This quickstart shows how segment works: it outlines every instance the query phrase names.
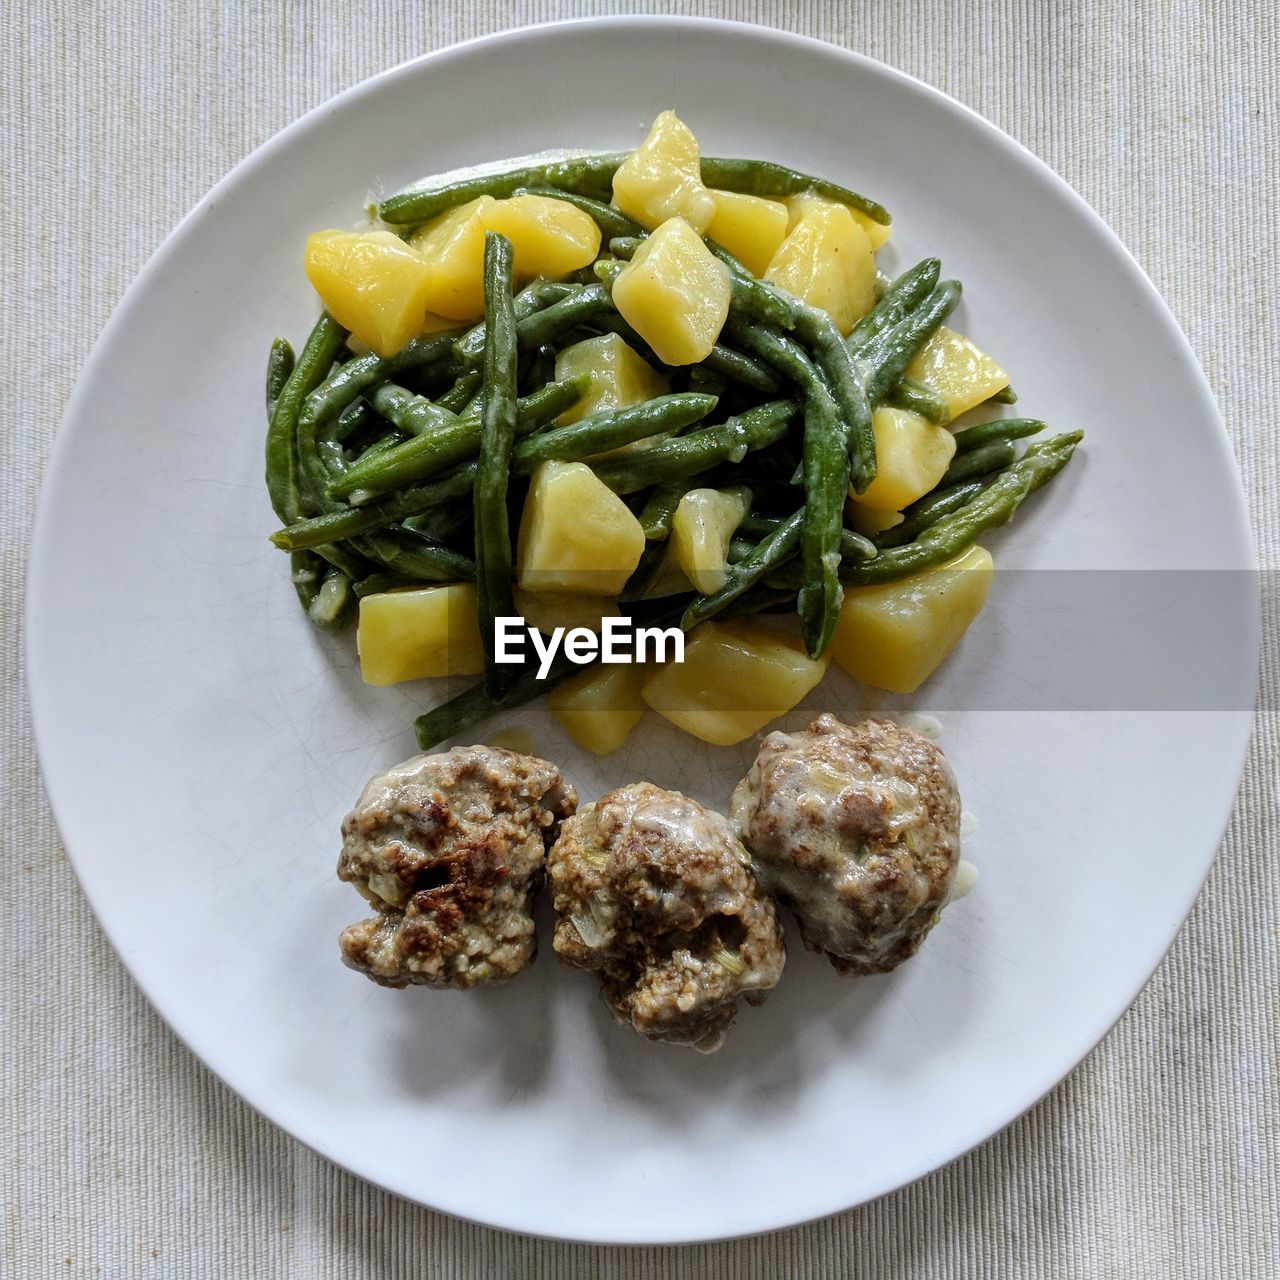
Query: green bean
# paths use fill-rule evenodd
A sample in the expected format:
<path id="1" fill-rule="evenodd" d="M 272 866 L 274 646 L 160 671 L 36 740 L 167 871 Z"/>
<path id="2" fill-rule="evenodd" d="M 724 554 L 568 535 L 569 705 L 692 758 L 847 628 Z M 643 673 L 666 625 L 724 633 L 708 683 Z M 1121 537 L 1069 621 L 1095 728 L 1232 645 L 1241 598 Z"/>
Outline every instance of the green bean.
<path id="1" fill-rule="evenodd" d="M 513 467 L 516 474 L 529 474 L 546 461 L 571 461 L 594 456 L 640 439 L 680 431 L 706 416 L 718 404 L 715 397 L 692 391 L 661 396 L 632 405 L 592 415 L 565 426 L 549 429 L 522 441 L 515 449 Z"/>
<path id="2" fill-rule="evenodd" d="M 682 629 L 689 630 L 718 613 L 753 586 L 771 569 L 791 558 L 800 544 L 805 526 L 805 508 L 801 507 L 790 517 L 775 528 L 741 560 L 726 569 L 725 582 L 717 592 L 700 596 L 687 606 L 681 620 Z"/>
<path id="3" fill-rule="evenodd" d="M 413 436 L 426 435 L 447 427 L 457 421 L 457 415 L 426 398 L 389 381 L 375 388 L 370 398 L 373 409 L 403 433 Z"/>
<path id="4" fill-rule="evenodd" d="M 883 549 L 875 559 L 855 565 L 846 565 L 841 576 L 846 583 L 859 585 L 896 580 L 944 563 L 974 544 L 984 531 L 1005 524 L 1029 495 L 1037 490 L 1067 465 L 1084 432 L 1076 430 L 1034 444 L 970 502 L 921 532 L 914 541 L 892 549 Z"/>
<path id="5" fill-rule="evenodd" d="M 675 511 L 688 488 L 684 481 L 675 481 L 655 486 L 640 513 L 639 520 L 648 541 L 664 542 L 669 536 Z"/>
<path id="6" fill-rule="evenodd" d="M 365 398 L 360 397 L 348 404 L 338 416 L 330 431 L 331 438 L 340 443 L 346 442 L 357 433 L 372 427 L 380 421 Z"/>
<path id="7" fill-rule="evenodd" d="M 894 326 L 884 331 L 871 343 L 859 350 L 859 358 L 866 362 L 869 370 L 865 389 L 869 403 L 874 406 L 900 381 L 907 367 L 960 301 L 961 287 L 958 282 L 947 281 L 937 287 L 922 304 Z"/>
<path id="8" fill-rule="evenodd" d="M 268 422 L 272 416 L 277 402 L 292 372 L 295 362 L 294 350 L 286 339 L 276 338 L 271 345 L 267 367 L 265 396 Z"/>
<path id="9" fill-rule="evenodd" d="M 963 453 L 957 453 L 939 482 L 940 486 L 948 487 L 1006 468 L 1016 456 L 1015 444 L 1010 440 L 996 440 Z"/>
<path id="10" fill-rule="evenodd" d="M 527 393 L 555 380 L 556 352 L 552 346 L 547 345 L 538 348 L 521 363 L 519 372 L 518 389 L 524 389 Z"/>
<path id="11" fill-rule="evenodd" d="M 818 366 L 826 377 L 844 427 L 844 444 L 849 462 L 849 481 L 857 493 L 863 492 L 875 478 L 877 467 L 876 445 L 872 421 L 871 402 L 863 387 L 858 366 L 829 314 L 796 300 L 792 310 L 795 334 L 809 347 Z"/>
<path id="12" fill-rule="evenodd" d="M 453 359 L 452 348 L 458 335 L 453 330 L 421 336 L 411 341 L 395 356 L 381 357 L 372 352 L 351 359 L 337 369 L 309 394 L 301 410 L 300 420 L 312 422 L 322 427 L 332 420 L 355 398 L 371 388 L 407 372 L 437 365 L 446 365 Z"/>
<path id="13" fill-rule="evenodd" d="M 914 540 L 922 531 L 966 504 L 986 487 L 989 482 L 976 480 L 945 488 L 938 488 L 905 508 L 903 522 L 875 536 L 873 547 L 883 549 L 898 546 Z"/>
<path id="14" fill-rule="evenodd" d="M 563 189 L 589 195 L 608 195 L 614 174 L 628 153 L 590 155 L 522 166 L 501 172 L 475 176 L 433 186 L 424 186 L 403 191 L 382 202 L 378 212 L 382 220 L 395 226 L 409 226 L 422 223 L 458 205 L 485 195 L 503 198 L 513 195 L 522 188 L 537 186 Z"/>
<path id="15" fill-rule="evenodd" d="M 591 464 L 598 477 L 616 492 L 623 494 L 699 474 L 723 462 L 741 462 L 748 453 L 775 444 L 784 437 L 799 407 L 793 401 L 780 400 L 763 404 L 721 423 L 692 432 L 687 435 L 643 445 L 621 457 L 602 459 Z"/>
<path id="16" fill-rule="evenodd" d="M 997 441 L 1022 439 L 1036 434 L 1045 429 L 1046 424 L 1041 420 L 1010 418 L 994 420 L 955 431 L 956 454 L 963 454 Z"/>
<path id="17" fill-rule="evenodd" d="M 333 479 L 327 490 L 332 498 L 359 494 L 377 495 L 436 475 L 476 455 L 481 446 L 482 423 L 479 411 L 470 411 L 435 432 L 408 440 L 366 462 L 362 458 Z M 589 376 L 584 374 L 550 384 L 517 402 L 517 432 L 528 434 L 541 428 L 577 403 L 589 387 Z"/>
<path id="18" fill-rule="evenodd" d="M 751 389 L 767 395 L 776 395 L 781 388 L 781 381 L 768 367 L 744 353 L 717 343 L 700 366 Z"/>
<path id="19" fill-rule="evenodd" d="M 523 319 L 580 291 L 580 286 L 550 282 L 539 279 L 527 286 L 516 295 L 514 304 L 517 321 Z M 484 325 L 481 321 L 455 343 L 455 353 L 464 364 L 477 364 L 482 360 L 484 343 Z"/>
<path id="20" fill-rule="evenodd" d="M 299 464 L 297 454 L 297 430 L 299 415 L 306 397 L 323 382 L 345 340 L 346 332 L 326 313 L 318 320 L 276 402 L 267 433 L 266 448 L 266 483 L 271 504 L 278 518 L 286 524 L 298 520 L 301 510 Z"/>
<path id="21" fill-rule="evenodd" d="M 508 688 L 500 695 L 491 694 L 482 681 L 418 717 L 414 726 L 418 749 L 425 751 L 472 728 L 499 710 L 514 708 L 542 695 L 583 668 L 568 660 L 561 651 L 553 663 L 549 675 L 539 680 L 535 667 L 510 668 L 515 673 Z"/>
<path id="22" fill-rule="evenodd" d="M 419 579 L 388 571 L 379 571 L 353 583 L 352 589 L 358 600 L 367 596 L 422 585 Z"/>
<path id="23" fill-rule="evenodd" d="M 936 286 L 940 277 L 941 263 L 937 258 L 927 258 L 901 275 L 892 283 L 882 299 L 855 325 L 847 340 L 851 349 L 856 353 L 881 333 L 897 324 L 920 305 Z"/>
<path id="24" fill-rule="evenodd" d="M 452 582 L 473 580 L 476 575 L 475 564 L 467 556 L 406 530 L 389 530 L 373 533 L 353 540 L 352 544 L 376 564 L 388 570 L 421 582 Z"/>
<path id="25" fill-rule="evenodd" d="M 484 688 L 490 696 L 501 696 L 510 686 L 514 668 L 496 662 L 495 618 L 515 615 L 512 554 L 507 498 L 517 427 L 517 327 L 513 298 L 514 251 L 511 241 L 499 233 L 486 230 L 484 256 L 485 340 L 482 428 L 474 491 L 478 615 L 484 654 Z"/>
<path id="26" fill-rule="evenodd" d="M 892 216 L 879 203 L 835 183 L 809 175 L 769 161 L 712 157 L 701 158 L 701 178 L 707 186 L 769 198 L 777 198 L 812 191 L 821 196 L 844 204 L 882 225 L 890 225 Z"/>
<path id="27" fill-rule="evenodd" d="M 805 397 L 804 416 L 805 504 L 807 513 L 802 534 L 801 556 L 805 577 L 797 602 L 806 649 L 811 658 L 818 659 L 826 649 L 836 626 L 842 594 L 838 576 L 843 507 L 849 484 L 849 461 L 846 441 L 838 426 L 838 408 L 819 378 Z"/>
<path id="28" fill-rule="evenodd" d="M 322 580 L 307 606 L 307 612 L 310 619 L 318 628 L 328 631 L 341 629 L 347 622 L 353 601 L 352 582 L 346 573 L 330 565 L 326 569 Z"/>
<path id="29" fill-rule="evenodd" d="M 848 528 L 841 528 L 840 548 L 841 556 L 845 559 L 869 559 L 878 554 L 877 545 L 870 539 Z M 782 524 L 782 519 L 751 513 L 739 525 L 737 532 L 749 538 L 765 538 Z"/>
<path id="30" fill-rule="evenodd" d="M 946 400 L 928 387 L 904 376 L 884 398 L 883 403 L 892 407 L 907 410 L 918 414 L 935 425 L 946 424 L 951 418 L 950 407 Z"/>
<path id="31" fill-rule="evenodd" d="M 271 542 L 284 550 L 299 550 L 341 541 L 395 524 L 471 494 L 476 468 L 473 462 L 432 483 L 409 487 L 385 498 L 354 507 L 340 506 L 324 514 L 283 527 L 271 535 Z"/>
<path id="32" fill-rule="evenodd" d="M 524 351 L 559 342 L 567 334 L 601 312 L 609 309 L 611 305 L 607 291 L 599 283 L 579 288 L 576 292 L 549 306 L 526 317 L 517 324 L 517 332 L 520 349 Z"/>
<path id="33" fill-rule="evenodd" d="M 616 236 L 633 236 L 643 234 L 643 228 L 637 223 L 619 210 L 604 202 L 566 190 L 543 186 L 530 186 L 517 189 L 515 195 L 536 195 L 562 200 L 585 212 L 594 220 L 606 239 Z"/>
<path id="34" fill-rule="evenodd" d="M 346 466 L 340 443 L 333 436 L 332 427 L 342 410 L 357 396 L 403 371 L 450 358 L 451 334 L 437 334 L 414 340 L 397 356 L 385 358 L 370 354 L 348 361 L 307 396 L 298 418 L 297 433 L 298 464 L 302 491 L 307 500 L 308 514 L 317 514 L 324 510 L 330 497 L 330 483 Z"/>
<path id="35" fill-rule="evenodd" d="M 986 403 L 1011 404 L 1017 403 L 1018 399 L 1018 395 L 1011 385 L 1008 385 L 989 397 Z"/>
<path id="36" fill-rule="evenodd" d="M 450 389 L 439 396 L 436 401 L 437 405 L 455 414 L 461 414 L 470 406 L 482 387 L 483 371 L 478 369 L 462 374 Z"/>

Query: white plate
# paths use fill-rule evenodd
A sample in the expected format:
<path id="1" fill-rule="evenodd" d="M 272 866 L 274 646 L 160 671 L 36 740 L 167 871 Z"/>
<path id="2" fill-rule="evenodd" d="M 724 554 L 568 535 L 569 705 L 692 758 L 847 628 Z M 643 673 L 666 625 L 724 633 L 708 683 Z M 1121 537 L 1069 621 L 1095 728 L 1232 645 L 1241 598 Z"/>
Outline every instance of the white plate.
<path id="1" fill-rule="evenodd" d="M 919 707 L 947 706 L 944 741 L 981 825 L 965 851 L 984 872 L 975 894 L 952 908 L 919 957 L 884 979 L 843 980 L 794 944 L 783 983 L 763 1009 L 747 1010 L 717 1056 L 652 1046 L 610 1023 L 588 977 L 543 959 L 507 988 L 470 994 L 383 991 L 338 964 L 335 934 L 364 904 L 334 877 L 339 822 L 368 775 L 408 755 L 422 690 L 362 688 L 349 636 L 321 638 L 299 615 L 281 557 L 264 540 L 273 523 L 261 482 L 261 372 L 272 335 L 304 336 L 316 307 L 299 263 L 307 231 L 354 221 L 370 186 L 389 191 L 426 172 L 556 146 L 623 148 L 667 105 L 691 121 L 707 152 L 772 157 L 867 190 L 894 210 L 897 264 L 936 252 L 968 287 L 959 322 L 1008 364 L 1028 409 L 1090 432 L 1079 460 L 991 543 L 1002 567 L 1247 569 L 1251 562 L 1243 505 L 1225 435 L 1193 356 L 1158 297 L 1105 226 L 1042 164 L 957 103 L 878 63 L 817 43 L 749 26 L 648 18 L 538 27 L 464 45 L 392 70 L 309 114 L 237 167 L 177 229 L 129 290 L 86 366 L 50 462 L 31 564 L 27 654 L 40 753 L 60 826 L 87 894 L 132 975 L 185 1042 L 247 1101 L 315 1150 L 397 1193 L 453 1213 L 529 1233 L 609 1241 L 674 1242 L 772 1229 L 859 1203 L 919 1177 L 989 1136 L 1044 1094 L 1093 1046 L 1141 988 L 1184 918 L 1212 858 L 1236 788 L 1249 719 L 1240 702 L 1199 712 L 1019 711 L 1000 699 L 1025 643 L 1053 659 L 1061 628 L 1001 592 Z M 616 758 L 585 760 L 541 710 L 523 716 L 587 798 L 642 774 L 722 807 L 753 751 L 703 749 L 652 720 Z M 1141 620 L 1123 610 L 1070 642 L 1101 675 L 1140 642 Z M 1253 672 L 1258 638 L 1247 591 L 1213 638 L 1223 665 Z M 855 689 L 834 674 L 811 704 L 857 714 Z M 1149 661 L 1178 677 L 1159 645 Z"/>

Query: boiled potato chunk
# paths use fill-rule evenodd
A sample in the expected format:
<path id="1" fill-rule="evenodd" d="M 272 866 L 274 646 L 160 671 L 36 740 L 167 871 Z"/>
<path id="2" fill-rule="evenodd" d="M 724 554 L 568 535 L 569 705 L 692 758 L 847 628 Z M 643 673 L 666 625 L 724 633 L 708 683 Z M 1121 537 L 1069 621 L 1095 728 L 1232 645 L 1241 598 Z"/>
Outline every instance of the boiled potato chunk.
<path id="1" fill-rule="evenodd" d="M 754 624 L 742 622 L 706 623 L 696 629 L 686 642 L 684 662 L 664 664 L 643 686 L 643 698 L 649 706 L 692 736 L 716 745 L 729 745 L 744 740 L 796 705 L 822 679 L 828 660 L 811 661 L 790 637 Z"/>
<path id="2" fill-rule="evenodd" d="M 672 217 L 681 217 L 699 234 L 706 231 L 715 213 L 715 199 L 702 182 L 699 145 L 692 132 L 673 111 L 667 110 L 658 115 L 645 140 L 619 167 L 613 179 L 613 204 L 650 231 Z"/>
<path id="3" fill-rule="evenodd" d="M 873 537 L 894 527 L 905 520 L 901 512 L 883 512 L 865 506 L 851 498 L 846 505 L 846 513 L 849 526 L 856 532 L 868 537 Z"/>
<path id="4" fill-rule="evenodd" d="M 789 218 L 787 230 L 791 231 L 805 213 L 816 207 L 840 203 L 811 190 L 785 198 L 784 202 L 788 210 Z M 877 250 L 890 238 L 891 226 L 877 222 L 858 210 L 849 207 L 849 212 L 867 234 L 873 252 Z"/>
<path id="5" fill-rule="evenodd" d="M 475 584 L 462 583 L 366 595 L 360 600 L 357 641 L 362 677 L 370 685 L 383 685 L 429 677 L 477 674 L 483 670 L 483 650 L 477 615 L 477 597 Z"/>
<path id="6" fill-rule="evenodd" d="M 304 261 L 306 273 L 328 312 L 361 343 L 383 356 L 392 356 L 423 331 L 432 289 L 431 268 L 424 257 L 389 231 L 351 232 L 325 230 L 312 233 L 307 242 Z"/>
<path id="7" fill-rule="evenodd" d="M 604 618 L 621 616 L 616 600 L 605 596 L 568 593 L 536 593 L 517 588 L 515 592 L 515 606 L 529 625 L 549 635 L 559 626 L 569 630 L 582 627 L 599 634 Z"/>
<path id="8" fill-rule="evenodd" d="M 651 347 L 660 360 L 671 366 L 699 363 L 711 352 L 727 319 L 731 288 L 727 270 L 711 253 L 688 222 L 677 217 L 662 223 L 645 241 L 614 282 L 612 297 L 617 310 Z"/>
<path id="9" fill-rule="evenodd" d="M 1006 371 L 966 337 L 943 326 L 929 341 L 906 370 L 907 375 L 935 391 L 947 401 L 952 420 L 1009 385 L 1010 379 Z"/>
<path id="10" fill-rule="evenodd" d="M 911 693 L 921 685 L 953 649 L 985 603 L 993 577 L 993 559 L 986 550 L 975 545 L 947 563 L 899 581 L 847 589 L 830 650 L 836 661 L 855 679 L 875 687 L 899 693 Z"/>
<path id="11" fill-rule="evenodd" d="M 847 336 L 857 321 L 876 303 L 876 267 L 870 239 L 846 206 L 827 202 L 809 208 L 786 237 L 766 269 L 764 279 L 830 315 L 842 334 Z"/>
<path id="12" fill-rule="evenodd" d="M 788 213 L 786 205 L 781 202 L 745 194 L 711 189 L 715 202 L 715 213 L 705 233 L 732 254 L 756 276 L 762 276 L 788 232 Z"/>
<path id="13" fill-rule="evenodd" d="M 548 697 L 548 708 L 577 745 L 598 755 L 608 754 L 618 749 L 642 716 L 646 707 L 640 693 L 648 673 L 644 664 L 613 664 L 595 666 L 557 686 Z"/>
<path id="14" fill-rule="evenodd" d="M 517 576 L 521 589 L 539 594 L 565 592 L 580 595 L 616 596 L 637 567 L 645 546 L 644 532 L 636 516 L 585 464 L 549 462 L 539 467 L 533 476 L 523 510 L 517 545 Z"/>
<path id="15" fill-rule="evenodd" d="M 440 215 L 415 234 L 409 243 L 427 259 L 429 267 L 429 299 L 426 309 L 438 315 L 456 320 L 476 320 L 482 317 L 484 309 L 483 268 L 485 226 L 482 213 L 496 202 L 491 196 L 482 196 Z"/>
<path id="16" fill-rule="evenodd" d="M 601 231 L 591 216 L 565 201 L 537 195 L 523 195 L 495 201 L 479 209 L 479 218 L 485 229 L 500 232 L 511 241 L 514 252 L 514 271 L 517 283 L 523 284 L 539 276 L 555 279 L 564 277 L 592 262 L 600 249 Z"/>
<path id="17" fill-rule="evenodd" d="M 956 449 L 955 438 L 949 430 L 931 423 L 913 411 L 881 406 L 874 411 L 872 421 L 876 445 L 877 475 L 865 491 L 855 496 L 859 506 L 885 512 L 896 512 L 933 489 L 946 471 Z"/>
<path id="18" fill-rule="evenodd" d="M 579 402 L 556 421 L 562 425 L 577 421 L 583 417 L 640 403 L 670 392 L 669 379 L 652 369 L 619 335 L 610 333 L 580 341 L 558 352 L 555 364 L 555 379 L 561 380 L 584 373 L 591 378 L 589 389 Z"/>
<path id="19" fill-rule="evenodd" d="M 750 509 L 751 493 L 749 489 L 739 487 L 724 489 L 702 488 L 691 490 L 682 497 L 674 514 L 669 539 L 669 553 L 699 594 L 709 595 L 721 589 L 726 579 L 727 555 L 732 535 Z"/>

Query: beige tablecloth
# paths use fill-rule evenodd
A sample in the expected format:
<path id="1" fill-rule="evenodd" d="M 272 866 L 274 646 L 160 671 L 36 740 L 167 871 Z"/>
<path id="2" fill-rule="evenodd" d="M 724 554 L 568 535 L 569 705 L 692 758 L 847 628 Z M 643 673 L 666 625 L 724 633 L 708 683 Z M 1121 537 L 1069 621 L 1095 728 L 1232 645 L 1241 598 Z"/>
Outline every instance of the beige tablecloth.
<path id="1" fill-rule="evenodd" d="M 3 1225 L 0 1276 L 368 1276 L 711 1277 L 859 1276 L 930 1280 L 964 1277 L 1274 1277 L 1280 1274 L 1280 1145 L 1277 802 L 1276 599 L 1266 599 L 1263 709 L 1234 822 L 1209 883 L 1171 953 L 1130 1013 L 1064 1085 L 992 1142 L 912 1188 L 831 1220 L 764 1238 L 689 1249 L 611 1250 L 533 1241 L 458 1222 L 382 1194 L 323 1161 L 249 1111 L 178 1043 L 133 987 L 97 927 L 62 853 L 33 758 L 19 641 L 26 546 L 44 459 L 78 369 L 122 292 L 175 221 L 240 158 L 307 109 L 374 72 L 437 46 L 507 26 L 589 14 L 663 11 L 649 4 L 388 0 L 368 5 L 68 0 L 7 6 L 0 76 L 6 183 L 3 190 L 4 423 L 0 477 L 4 809 L 0 890 Z M 1277 202 L 1277 37 L 1272 6 L 1260 0 L 1042 2 L 1038 0 L 726 0 L 665 8 L 779 25 L 877 56 L 959 97 L 1046 159 L 1113 225 L 1171 303 L 1219 395 L 1243 471 L 1264 567 L 1277 566 Z"/>

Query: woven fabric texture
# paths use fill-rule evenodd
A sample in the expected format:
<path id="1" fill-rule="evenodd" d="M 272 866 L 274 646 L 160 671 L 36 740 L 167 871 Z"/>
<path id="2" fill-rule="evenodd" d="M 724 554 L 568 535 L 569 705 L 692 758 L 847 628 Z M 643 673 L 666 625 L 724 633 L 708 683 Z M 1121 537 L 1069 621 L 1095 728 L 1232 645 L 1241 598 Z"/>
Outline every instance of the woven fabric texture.
<path id="1" fill-rule="evenodd" d="M 7 4 L 0 80 L 5 396 L 0 406 L 0 645 L 4 855 L 0 867 L 1 1005 L 0 1276 L 365 1277 L 601 1277 L 609 1280 L 858 1276 L 903 1280 L 1280 1276 L 1280 1113 L 1277 807 L 1277 599 L 1265 598 L 1262 707 L 1235 817 L 1207 887 L 1157 975 L 1103 1045 L 1040 1105 L 980 1149 L 897 1195 L 807 1227 L 750 1240 L 680 1249 L 604 1249 L 519 1238 L 450 1219 L 386 1195 L 333 1167 L 253 1113 L 186 1052 L 135 989 L 99 931 L 65 858 L 40 784 L 24 693 L 20 636 L 27 544 L 44 461 L 78 370 L 119 296 L 175 221 L 238 160 L 304 111 L 382 68 L 460 39 L 520 24 L 621 12 L 695 13 L 780 26 L 870 54 L 942 88 L 994 121 L 1059 171 L 1117 231 L 1173 307 L 1219 396 L 1240 462 L 1264 568 L 1279 565 L 1280 471 L 1272 392 L 1280 333 L 1269 282 L 1277 255 L 1279 40 L 1264 0 L 1166 0 L 1158 6 L 1087 0 L 731 0 L 700 4 L 382 0 L 376 6 L 219 0 L 182 7 L 151 0 L 66 0 L 44 5 Z"/>

